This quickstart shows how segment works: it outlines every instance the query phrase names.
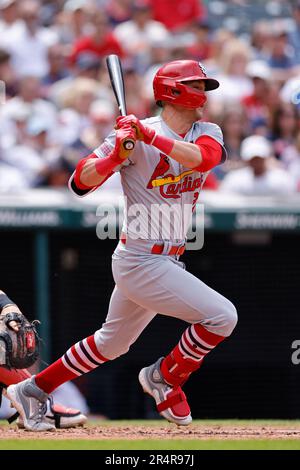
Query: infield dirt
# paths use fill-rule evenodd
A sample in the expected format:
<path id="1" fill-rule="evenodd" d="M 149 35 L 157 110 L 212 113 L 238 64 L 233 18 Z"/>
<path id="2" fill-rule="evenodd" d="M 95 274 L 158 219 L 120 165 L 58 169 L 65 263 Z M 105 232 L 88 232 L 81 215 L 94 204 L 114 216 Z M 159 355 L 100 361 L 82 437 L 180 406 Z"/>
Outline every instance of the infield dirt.
<path id="1" fill-rule="evenodd" d="M 64 430 L 58 430 L 54 432 L 40 433 L 29 432 L 5 425 L 0 428 L 0 440 L 27 439 L 67 440 L 65 439 L 92 440 L 148 440 L 146 439 L 160 440 L 164 439 L 171 440 L 208 440 L 212 439 L 216 440 L 249 439 L 300 439 L 300 424 L 268 424 L 264 425 L 258 424 L 207 424 L 209 425 L 198 423 L 185 428 L 170 424 L 138 424 L 118 424 L 104 422 L 103 425 L 93 425 L 80 428 Z"/>

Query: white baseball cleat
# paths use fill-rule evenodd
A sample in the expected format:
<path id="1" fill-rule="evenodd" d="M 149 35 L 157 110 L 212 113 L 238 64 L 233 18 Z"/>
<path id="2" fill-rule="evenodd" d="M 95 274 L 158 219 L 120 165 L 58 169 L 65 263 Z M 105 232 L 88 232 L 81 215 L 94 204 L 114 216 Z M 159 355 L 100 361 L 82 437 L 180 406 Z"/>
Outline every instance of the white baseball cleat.
<path id="1" fill-rule="evenodd" d="M 47 411 L 45 415 L 45 419 L 49 424 L 54 424 L 57 429 L 65 429 L 78 427 L 82 426 L 87 422 L 87 418 L 80 410 L 69 408 L 54 402 L 52 396 L 49 396 L 47 403 Z M 19 429 L 23 429 L 25 428 L 23 419 L 20 415 L 16 422 Z"/>
<path id="2" fill-rule="evenodd" d="M 10 385 L 7 389 L 6 394 L 13 406 L 18 412 L 23 420 L 24 428 L 29 431 L 41 432 L 52 431 L 56 429 L 54 425 L 46 420 L 47 402 L 49 396 L 36 385 L 33 377 L 32 377 L 24 381 L 14 385 Z"/>
<path id="3" fill-rule="evenodd" d="M 186 397 L 180 386 L 172 387 L 164 381 L 160 368 L 163 358 L 160 358 L 156 363 L 148 367 L 142 369 L 139 374 L 139 381 L 145 393 L 146 393 L 153 397 L 156 403 L 157 409 L 160 414 L 170 422 L 183 426 L 189 425 L 192 421 L 192 418 L 189 406 L 187 402 Z"/>

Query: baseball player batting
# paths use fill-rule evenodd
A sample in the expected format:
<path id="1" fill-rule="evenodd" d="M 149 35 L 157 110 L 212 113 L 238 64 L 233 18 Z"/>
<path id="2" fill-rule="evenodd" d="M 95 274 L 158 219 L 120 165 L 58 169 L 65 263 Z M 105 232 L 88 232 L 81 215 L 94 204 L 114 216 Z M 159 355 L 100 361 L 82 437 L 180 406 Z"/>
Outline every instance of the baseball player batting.
<path id="1" fill-rule="evenodd" d="M 214 79 L 208 78 L 202 65 L 193 60 L 179 60 L 165 64 L 156 73 L 153 83 L 155 101 L 162 109 L 161 115 L 140 121 L 135 115 L 117 117 L 115 129 L 91 155 L 80 161 L 70 181 L 70 189 L 79 196 L 86 196 L 100 186 L 116 171 L 120 172 L 124 194 L 126 198 L 125 221 L 121 239 L 113 255 L 112 270 L 116 285 L 111 297 L 107 318 L 102 327 L 92 335 L 73 345 L 61 358 L 37 375 L 7 389 L 8 396 L 23 418 L 26 430 L 45 431 L 52 428 L 45 420 L 42 411 L 44 402 L 56 387 L 126 353 L 145 328 L 158 313 L 186 321 L 189 325 L 173 349 L 153 364 L 142 369 L 139 374 L 139 380 L 144 391 L 155 399 L 158 412 L 169 421 L 181 425 L 189 425 L 192 420 L 190 408 L 182 387 L 191 375 L 200 368 L 206 355 L 231 334 L 237 323 L 236 309 L 231 302 L 187 271 L 179 260 L 185 249 L 186 234 L 192 217 L 192 212 L 207 174 L 217 165 L 223 163 L 226 158 L 221 129 L 215 124 L 200 121 L 206 100 L 206 91 L 216 89 L 220 84 Z M 156 219 L 149 224 L 151 208 L 156 205 L 171 209 L 176 207 L 176 218 L 169 221 L 171 237 L 163 236 L 166 217 L 159 224 Z M 139 219 L 143 235 L 137 236 L 132 216 L 133 208 L 143 206 Z M 129 140 L 136 142 L 132 151 L 124 149 L 123 143 Z M 189 207 L 189 217 L 182 217 Z M 145 236 L 148 230 L 151 226 L 151 236 Z"/>

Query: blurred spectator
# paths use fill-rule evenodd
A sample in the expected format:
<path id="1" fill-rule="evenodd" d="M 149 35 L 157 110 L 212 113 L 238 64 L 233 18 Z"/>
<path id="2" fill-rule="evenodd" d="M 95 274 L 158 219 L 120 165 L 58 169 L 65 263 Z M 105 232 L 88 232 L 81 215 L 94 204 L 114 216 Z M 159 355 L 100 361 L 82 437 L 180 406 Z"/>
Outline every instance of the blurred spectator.
<path id="1" fill-rule="evenodd" d="M 293 8 L 294 28 L 292 32 L 290 32 L 289 37 L 289 42 L 293 48 L 294 58 L 296 64 L 300 64 L 300 1 L 296 0 L 296 1 Z"/>
<path id="2" fill-rule="evenodd" d="M 0 160 L 0 194 L 15 194 L 21 191 L 29 188 L 29 185 L 25 177 L 21 171 L 14 167 Z"/>
<path id="3" fill-rule="evenodd" d="M 72 82 L 72 85 L 65 94 L 64 99 L 64 107 L 72 109 L 77 113 L 79 118 L 83 120 L 89 115 L 91 105 L 97 96 L 98 85 L 97 82 L 91 79 L 78 78 Z"/>
<path id="4" fill-rule="evenodd" d="M 268 92 L 266 95 L 266 101 L 269 111 L 271 118 L 268 122 L 269 127 L 271 127 L 272 117 L 276 109 L 280 106 L 282 102 L 280 96 L 280 92 L 282 85 L 280 81 L 276 80 L 272 72 L 272 78 L 273 79 L 268 82 Z"/>
<path id="5" fill-rule="evenodd" d="M 101 100 L 98 100 L 93 102 L 92 106 L 90 108 L 90 117 L 95 134 L 96 139 L 93 143 L 91 147 L 95 148 L 94 144 L 97 140 L 98 145 L 106 137 L 113 127 L 115 123 L 116 110 L 114 105 L 110 102 Z"/>
<path id="6" fill-rule="evenodd" d="M 59 41 L 63 44 L 72 44 L 80 38 L 89 34 L 92 32 L 92 28 L 89 14 L 94 4 L 88 0 L 68 0 L 64 5 L 63 10 L 56 16 L 54 24 L 52 28 L 59 37 Z"/>
<path id="7" fill-rule="evenodd" d="M 293 142 L 284 149 L 281 155 L 281 161 L 283 164 L 285 168 L 289 168 L 291 164 L 298 160 L 300 160 L 300 132 L 299 130 Z"/>
<path id="8" fill-rule="evenodd" d="M 268 140 L 261 136 L 249 136 L 243 142 L 241 148 L 241 158 L 246 164 L 245 168 L 238 169 L 233 171 L 226 176 L 220 186 L 220 190 L 224 192 L 232 192 L 250 196 L 264 196 L 287 195 L 295 191 L 295 185 L 293 180 L 286 171 L 273 165 L 272 154 L 272 148 Z"/>
<path id="9" fill-rule="evenodd" d="M 110 29 L 107 19 L 103 13 L 98 12 L 93 19 L 93 33 L 88 36 L 83 37 L 79 39 L 74 43 L 71 56 L 71 63 L 75 63 L 79 55 L 84 52 L 88 52 L 95 55 L 97 58 L 101 58 L 109 54 L 116 54 L 124 58 L 124 53 L 122 48 L 114 33 Z"/>
<path id="10" fill-rule="evenodd" d="M 300 133 L 299 131 L 294 142 L 292 145 L 286 147 L 282 154 L 281 160 L 289 173 L 295 182 L 298 193 L 300 190 Z"/>
<path id="11" fill-rule="evenodd" d="M 66 66 L 66 59 L 64 55 L 64 51 L 63 47 L 59 44 L 55 44 L 49 48 L 48 53 L 48 58 L 49 70 L 46 76 L 42 80 L 42 84 L 44 88 L 44 95 L 47 95 L 46 89 L 52 85 L 56 82 L 65 78 L 69 76 L 70 74 Z"/>
<path id="12" fill-rule="evenodd" d="M 69 87 L 64 90 L 61 96 L 61 100 L 62 110 L 59 115 L 62 141 L 64 145 L 70 145 L 80 136 L 82 131 L 91 125 L 90 110 L 93 101 L 97 98 L 98 86 L 97 82 L 95 80 L 84 78 L 78 78 L 70 83 Z"/>
<path id="13" fill-rule="evenodd" d="M 96 56 L 92 53 L 87 52 L 83 52 L 78 54 L 72 71 L 75 77 L 88 78 L 96 80 L 99 78 L 99 73 L 101 65 L 101 59 Z"/>
<path id="14" fill-rule="evenodd" d="M 163 24 L 152 19 L 152 12 L 148 2 L 148 0 L 135 0 L 132 6 L 132 19 L 116 27 L 114 32 L 117 39 L 124 49 L 127 55 L 131 56 L 136 59 L 141 72 L 149 65 L 151 44 L 158 41 L 162 41 L 168 39 L 168 31 Z"/>
<path id="15" fill-rule="evenodd" d="M 211 27 L 208 21 L 199 21 L 190 26 L 190 31 L 193 33 L 194 37 L 193 43 L 187 47 L 187 53 L 191 59 L 201 61 L 209 59 L 213 56 L 213 48 L 211 38 Z"/>
<path id="16" fill-rule="evenodd" d="M 271 70 L 267 63 L 261 60 L 256 60 L 249 63 L 246 70 L 248 76 L 252 79 L 253 87 L 253 93 L 247 96 L 242 99 L 242 103 L 245 108 L 251 127 L 259 119 L 267 120 L 269 117 L 268 99 L 269 87 L 269 82 L 271 78 Z"/>
<path id="17" fill-rule="evenodd" d="M 11 57 L 9 53 L 4 50 L 0 49 L 0 80 L 5 83 L 5 88 L 6 96 L 7 100 L 10 97 L 14 96 L 16 92 L 16 78 L 14 70 L 11 64 Z"/>
<path id="18" fill-rule="evenodd" d="M 295 66 L 295 62 L 293 58 L 293 52 L 289 44 L 288 32 L 284 26 L 280 25 L 280 23 L 277 27 L 275 22 L 272 31 L 272 38 L 270 47 L 267 58 L 268 63 L 273 70 L 272 73 L 274 77 L 283 81 L 288 79 L 291 75 L 293 67 Z"/>
<path id="19" fill-rule="evenodd" d="M 3 108 L 1 115 L 1 129 L 0 133 L 1 139 L 1 146 L 3 150 L 8 149 L 13 146 L 21 144 L 25 140 L 26 136 L 26 132 L 27 122 L 30 117 L 31 113 L 30 105 L 27 103 L 18 102 L 18 106 L 13 106 L 9 109 Z"/>
<path id="20" fill-rule="evenodd" d="M 254 22 L 251 33 L 251 39 L 252 53 L 253 59 L 258 60 L 266 60 L 269 51 L 271 46 L 272 35 L 271 33 L 272 29 L 270 21 L 263 20 L 259 20 Z"/>
<path id="21" fill-rule="evenodd" d="M 169 30 L 176 31 L 184 29 L 188 29 L 191 24 L 196 20 L 202 20 L 206 15 L 205 9 L 201 0 L 149 0 L 150 3 L 153 9 L 153 13 L 154 19 L 164 24 Z"/>
<path id="22" fill-rule="evenodd" d="M 72 171 L 73 172 L 79 160 L 93 151 L 106 137 L 111 131 L 115 122 L 116 111 L 113 105 L 107 101 L 97 100 L 92 103 L 89 111 L 89 115 L 92 125 L 82 130 L 82 131 L 69 146 L 66 147 L 64 151 L 64 157 Z"/>
<path id="23" fill-rule="evenodd" d="M 126 93 L 126 98 L 127 110 L 128 114 L 135 114 L 137 117 L 142 118 L 149 114 L 149 103 L 145 92 L 143 79 L 138 75 L 132 67 L 128 67 L 130 68 L 124 70 L 124 78 Z"/>
<path id="24" fill-rule="evenodd" d="M 243 166 L 240 156 L 241 143 L 246 136 L 248 131 L 248 123 L 244 109 L 240 105 L 236 104 L 233 106 L 226 106 L 221 119 L 219 123 L 223 131 L 224 143 L 228 153 L 227 161 L 222 165 L 219 166 L 214 169 L 214 173 L 220 181 L 228 172 L 232 170 Z"/>
<path id="25" fill-rule="evenodd" d="M 225 146 L 230 156 L 230 160 L 240 160 L 240 150 L 241 144 L 248 132 L 248 124 L 245 112 L 243 108 L 237 104 L 234 106 L 227 106 L 224 110 L 221 122 L 221 127 L 223 131 L 224 140 Z"/>
<path id="26" fill-rule="evenodd" d="M 253 90 L 253 86 L 252 82 L 246 73 L 247 66 L 251 56 L 251 52 L 249 46 L 236 38 L 227 42 L 226 46 L 220 59 L 221 73 L 216 78 L 220 81 L 220 86 L 214 93 L 210 95 L 210 100 L 219 105 L 234 102 L 239 102 L 246 96 L 251 94 Z"/>
<path id="27" fill-rule="evenodd" d="M 170 60 L 171 48 L 172 41 L 170 37 L 168 39 L 161 41 L 157 41 L 153 42 L 150 51 L 149 64 L 148 68 L 143 76 L 145 96 L 149 101 L 153 101 L 153 80 L 155 75 L 158 70 L 162 65 Z"/>
<path id="28" fill-rule="evenodd" d="M 112 91 L 108 80 L 107 84 L 103 82 L 101 76 L 102 65 L 100 59 L 93 54 L 87 53 L 82 53 L 77 56 L 74 66 L 70 70 L 72 74 L 63 79 L 56 82 L 48 89 L 48 98 L 59 108 L 63 108 L 64 97 L 73 86 L 76 79 L 85 79 L 92 80 L 97 86 L 97 95 L 100 99 L 102 97 L 107 100 L 112 99 Z M 105 72 L 107 76 L 106 68 Z"/>
<path id="29" fill-rule="evenodd" d="M 7 149 L 3 154 L 3 160 L 21 171 L 27 181 L 28 186 L 33 187 L 44 185 L 51 170 L 51 167 L 55 165 L 59 158 L 60 154 L 60 150 L 58 146 L 54 146 L 51 140 L 49 122 L 44 118 L 33 116 L 28 120 L 26 130 L 26 138 L 20 143 Z"/>
<path id="30" fill-rule="evenodd" d="M 220 75 L 222 71 L 221 68 L 222 58 L 224 50 L 226 50 L 227 46 L 235 37 L 232 32 L 225 29 L 220 29 L 215 31 L 211 38 L 211 44 L 212 50 L 211 57 L 205 60 L 204 63 L 209 72 L 209 74 L 213 76 Z"/>
<path id="31" fill-rule="evenodd" d="M 259 135 L 269 139 L 270 135 L 269 126 L 269 122 L 267 119 L 258 117 L 251 122 L 251 133 L 255 135 Z"/>
<path id="32" fill-rule="evenodd" d="M 297 134 L 299 130 L 299 116 L 296 107 L 291 103 L 282 103 L 275 111 L 273 116 L 272 137 L 273 143 L 273 147 L 275 152 L 275 156 L 280 159 L 282 154 L 286 147 L 293 144 L 295 140 Z"/>
<path id="33" fill-rule="evenodd" d="M 95 149 L 105 138 L 111 131 L 115 123 L 116 109 L 111 103 L 101 100 L 97 100 L 92 103 L 89 112 L 89 117 L 91 122 L 90 126 L 83 128 L 74 141 L 64 149 L 62 159 L 65 163 L 65 167 L 68 168 L 69 174 L 63 184 L 67 184 L 70 175 L 74 170 L 79 160 L 85 157 Z M 120 175 L 115 173 L 100 191 L 106 191 L 109 189 L 119 191 L 121 194 L 121 188 Z"/>
<path id="34" fill-rule="evenodd" d="M 110 24 L 113 28 L 119 24 L 130 20 L 132 11 L 131 9 L 133 0 L 110 0 L 106 5 L 105 10 Z"/>
<path id="35" fill-rule="evenodd" d="M 23 145 L 19 145 L 8 149 L 5 154 L 4 161 L 8 164 L 20 170 L 26 180 L 27 187 L 36 187 L 40 185 L 43 181 L 46 173 L 46 165 L 42 159 L 42 155 L 38 153 L 32 148 L 24 143 Z"/>
<path id="36" fill-rule="evenodd" d="M 8 101 L 3 108 L 2 117 L 2 126 L 11 125 L 13 120 L 12 116 L 18 115 L 19 109 L 27 109 L 28 114 L 42 120 L 42 121 L 47 120 L 52 138 L 55 140 L 57 137 L 57 111 L 54 105 L 41 98 L 41 84 L 39 78 L 28 76 L 19 81 L 18 95 Z"/>
<path id="37" fill-rule="evenodd" d="M 3 129 L 1 126 L 0 133 L 0 194 L 15 194 L 21 191 L 30 188 L 27 180 L 23 173 L 17 168 L 13 165 L 5 162 L 5 150 L 3 147 Z"/>
<path id="38" fill-rule="evenodd" d="M 28 75 L 33 75 L 42 78 L 47 74 L 49 69 L 47 56 L 49 47 L 58 41 L 55 33 L 46 28 L 40 26 L 40 12 L 41 14 L 40 3 L 36 0 L 25 0 L 20 3 L 20 13 L 23 23 L 20 27 L 14 28 L 5 34 L 5 38 L 3 38 L 3 47 L 10 52 L 12 59 L 12 63 L 16 73 L 20 77 Z"/>
<path id="39" fill-rule="evenodd" d="M 98 100 L 91 105 L 89 115 L 91 122 L 91 126 L 84 128 L 73 143 L 65 148 L 63 154 L 63 159 L 69 171 L 69 175 L 66 178 L 65 184 L 67 184 L 70 175 L 74 170 L 79 160 L 85 157 L 95 149 L 105 138 L 111 131 L 115 122 L 116 110 L 112 104 L 106 101 Z M 99 191 L 115 190 L 119 191 L 121 195 L 121 185 L 119 172 L 111 177 Z"/>
<path id="40" fill-rule="evenodd" d="M 16 29 L 22 25 L 22 22 L 19 17 L 18 0 L 0 0 L 0 40 L 5 39 L 5 35 L 10 32 L 14 29 Z"/>

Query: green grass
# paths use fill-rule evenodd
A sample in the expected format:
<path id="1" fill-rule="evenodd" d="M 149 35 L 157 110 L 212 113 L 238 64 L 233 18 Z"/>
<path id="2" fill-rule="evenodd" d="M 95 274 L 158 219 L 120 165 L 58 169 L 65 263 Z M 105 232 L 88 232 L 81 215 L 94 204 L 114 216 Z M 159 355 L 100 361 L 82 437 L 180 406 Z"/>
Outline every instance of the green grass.
<path id="1" fill-rule="evenodd" d="M 247 440 L 243 441 L 233 440 L 219 441 L 213 440 L 205 441 L 187 440 L 183 441 L 177 440 L 167 441 L 169 440 L 159 441 L 155 440 L 145 441 L 90 441 L 78 440 L 74 441 L 70 440 L 49 441 L 13 440 L 8 440 L 4 441 L 0 441 L 0 450 L 300 450 L 300 440 Z"/>

